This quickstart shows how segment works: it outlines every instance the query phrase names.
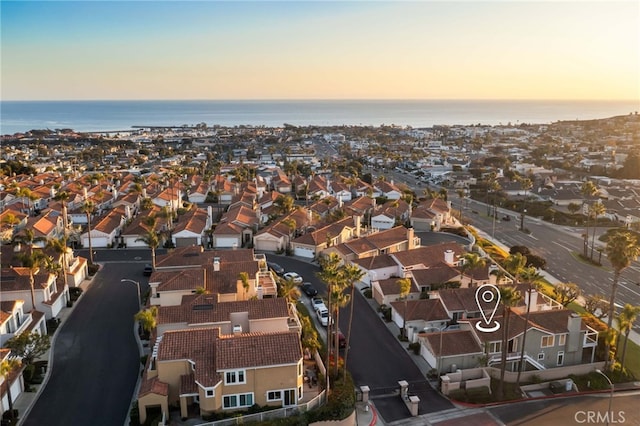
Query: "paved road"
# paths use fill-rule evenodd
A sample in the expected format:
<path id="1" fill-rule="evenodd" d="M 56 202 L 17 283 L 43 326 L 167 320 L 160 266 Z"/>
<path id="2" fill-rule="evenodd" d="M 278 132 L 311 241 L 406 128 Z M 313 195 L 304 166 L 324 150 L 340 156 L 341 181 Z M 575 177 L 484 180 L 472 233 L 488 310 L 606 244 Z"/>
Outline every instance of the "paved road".
<path id="1" fill-rule="evenodd" d="M 581 396 L 558 399 L 549 399 L 511 404 L 488 409 L 493 415 L 509 426 L 547 426 L 587 424 L 592 425 L 602 425 L 607 424 L 629 426 L 640 424 L 640 412 L 637 408 L 640 393 L 636 392 L 617 394 L 613 398 L 609 417 L 610 422 L 606 422 L 606 417 L 609 410 L 609 393 L 586 396 Z M 593 421 L 587 421 L 589 415 Z"/>
<path id="2" fill-rule="evenodd" d="M 582 228 L 572 228 L 553 225 L 538 219 L 525 217 L 525 228 L 531 229 L 531 235 L 518 231 L 520 220 L 512 220 L 508 222 L 496 221 L 495 239 L 510 247 L 514 245 L 523 245 L 528 247 L 535 253 L 544 257 L 547 261 L 546 271 L 561 281 L 566 282 L 574 282 L 579 285 L 585 295 L 601 294 L 608 298 L 613 276 L 610 264 L 603 253 L 602 259 L 603 267 L 597 267 L 577 260 L 575 255 L 583 252 L 583 240 L 581 236 Z M 616 305 L 623 306 L 626 302 L 636 306 L 640 305 L 640 263 L 636 261 L 632 266 L 624 271 L 622 275 L 616 300 Z M 486 215 L 486 206 L 482 203 L 470 200 L 464 214 L 465 219 L 469 220 L 472 225 L 486 232 L 490 235 L 494 232 L 492 218 Z M 515 214 L 505 209 L 500 209 L 499 217 L 509 214 L 513 216 Z M 640 318 L 635 323 L 634 330 L 640 333 Z M 476 210 L 478 214 L 472 214 L 470 210 Z M 454 204 L 459 200 L 455 197 Z"/>
<path id="3" fill-rule="evenodd" d="M 410 393 L 420 397 L 419 415 L 453 408 L 451 403 L 440 395 L 428 385 L 423 374 L 397 339 L 391 334 L 386 326 L 361 294 L 357 292 L 354 302 L 354 316 L 348 363 L 348 368 L 354 379 L 356 386 L 365 385 L 371 387 L 371 396 L 376 398 L 376 408 L 384 421 L 389 422 L 409 417 L 409 412 L 398 396 L 390 396 L 398 387 L 398 381 L 405 380 L 410 383 Z M 307 281 L 313 282 L 320 294 L 326 294 L 326 287 L 314 274 L 319 270 L 317 266 L 290 257 L 267 255 L 268 259 L 281 265 L 288 271 L 296 271 Z M 345 334 L 348 328 L 349 309 L 345 308 L 340 313 L 339 326 Z"/>
<path id="4" fill-rule="evenodd" d="M 98 274 L 88 289 L 78 302 L 70 316 L 59 331 L 54 347 L 54 359 L 49 381 L 23 424 L 27 426 L 32 425 L 62 426 L 77 425 L 108 426 L 121 426 L 128 415 L 129 407 L 136 383 L 140 366 L 138 346 L 133 333 L 133 317 L 139 308 L 136 299 L 137 292 L 134 285 L 120 282 L 121 278 L 143 280 L 139 265 L 131 264 L 107 264 Z"/>

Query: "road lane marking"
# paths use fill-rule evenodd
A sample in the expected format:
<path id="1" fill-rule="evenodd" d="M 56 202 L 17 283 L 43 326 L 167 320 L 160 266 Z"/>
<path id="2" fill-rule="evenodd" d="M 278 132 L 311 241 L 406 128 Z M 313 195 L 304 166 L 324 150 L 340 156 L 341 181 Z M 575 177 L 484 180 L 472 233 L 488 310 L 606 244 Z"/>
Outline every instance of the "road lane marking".
<path id="1" fill-rule="evenodd" d="M 565 249 L 570 252 L 574 252 L 573 251 L 572 249 L 561 244 L 555 241 L 552 241 L 552 243 L 557 245 Z"/>

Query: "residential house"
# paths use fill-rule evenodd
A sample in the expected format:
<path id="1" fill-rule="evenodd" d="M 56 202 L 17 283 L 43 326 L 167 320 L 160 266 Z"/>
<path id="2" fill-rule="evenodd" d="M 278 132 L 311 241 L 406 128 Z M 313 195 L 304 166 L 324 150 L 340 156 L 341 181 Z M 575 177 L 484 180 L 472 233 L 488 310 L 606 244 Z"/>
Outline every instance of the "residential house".
<path id="1" fill-rule="evenodd" d="M 330 224 L 311 232 L 309 232 L 291 241 L 291 245 L 294 255 L 311 259 L 328 247 L 334 246 L 350 240 L 353 238 L 355 230 L 352 217 L 348 217 Z"/>
<path id="2" fill-rule="evenodd" d="M 33 310 L 25 313 L 24 308 L 25 300 L 2 300 L 0 303 L 0 347 L 3 347 L 10 338 L 28 331 L 32 331 L 43 335 L 47 334 L 47 330 L 43 312 Z"/>
<path id="3" fill-rule="evenodd" d="M 412 226 L 418 231 L 440 231 L 442 227 L 449 226 L 459 226 L 459 225 L 451 213 L 451 208 L 449 203 L 439 198 L 425 200 L 418 205 L 411 213 L 410 221 Z"/>
<path id="4" fill-rule="evenodd" d="M 91 234 L 91 244 L 93 248 L 113 247 L 118 241 L 121 231 L 126 223 L 127 217 L 127 212 L 126 207 L 119 207 L 108 212 L 104 217 L 100 218 L 94 223 L 92 223 L 90 232 Z M 89 247 L 89 232 L 83 232 L 80 237 L 81 243 L 83 247 Z"/>
<path id="5" fill-rule="evenodd" d="M 243 333 L 239 331 L 229 335 L 222 334 L 219 328 L 166 331 L 156 342 L 147 363 L 138 395 L 138 404 L 141 422 L 145 422 L 148 408 L 158 405 L 168 418 L 168 405 L 180 405 L 181 417 L 187 417 L 187 407 L 198 403 L 201 415 L 205 415 L 220 411 L 230 411 L 246 409 L 256 404 L 261 405 L 294 406 L 303 396 L 303 355 L 298 333 L 294 331 L 267 333 Z"/>
<path id="6" fill-rule="evenodd" d="M 405 200 L 400 199 L 385 202 L 382 206 L 375 210 L 371 217 L 371 226 L 372 228 L 384 230 L 389 229 L 395 226 L 396 222 L 404 223 L 408 220 L 411 213 L 411 207 Z"/>
<path id="7" fill-rule="evenodd" d="M 422 331 L 434 329 L 442 330 L 449 324 L 450 319 L 442 303 L 439 299 L 419 299 L 390 301 L 391 311 L 391 319 L 398 327 L 407 329 L 407 336 L 411 342 L 417 341 L 418 335 Z"/>
<path id="8" fill-rule="evenodd" d="M 294 308 L 290 307 L 284 298 L 271 298 L 224 302 L 219 302 L 217 296 L 212 294 L 194 294 L 183 296 L 181 305 L 167 306 L 160 306 L 158 310 L 156 335 L 160 338 L 167 330 L 175 330 L 199 328 L 219 328 L 222 334 L 231 334 L 235 332 L 252 333 L 284 332 L 292 330 L 300 332 L 301 328 Z"/>
<path id="9" fill-rule="evenodd" d="M 187 198 L 190 203 L 203 203 L 205 202 L 210 189 L 210 184 L 201 177 L 192 177 L 191 184 L 191 189 L 189 190 Z"/>
<path id="10" fill-rule="evenodd" d="M 183 215 L 179 217 L 178 223 L 174 227 L 171 234 L 172 242 L 175 247 L 180 247 L 190 245 L 201 245 L 205 246 L 207 242 L 207 231 L 211 228 L 212 222 L 212 209 L 210 205 L 207 210 L 204 209 L 194 208 Z"/>
<path id="11" fill-rule="evenodd" d="M 68 287 L 61 280 L 58 283 L 55 276 L 47 271 L 41 270 L 33 275 L 34 285 L 35 307 L 33 304 L 31 296 L 30 273 L 29 268 L 23 267 L 14 266 L 10 267 L 3 267 L 0 278 L 0 284 L 1 288 L 0 295 L 3 301 L 14 301 L 19 300 L 24 301 L 24 308 L 28 313 L 34 310 L 43 311 L 47 320 L 56 317 L 65 306 L 70 299 Z"/>
<path id="12" fill-rule="evenodd" d="M 374 190 L 374 196 L 380 196 L 385 197 L 390 200 L 399 200 L 402 196 L 402 191 L 395 185 L 393 180 L 389 181 L 378 181 L 373 184 Z"/>
<path id="13" fill-rule="evenodd" d="M 325 254 L 332 252 L 337 252 L 344 259 L 351 260 L 384 254 L 389 254 L 408 250 L 412 250 L 420 246 L 420 238 L 415 236 L 413 228 L 407 228 L 400 226 L 383 231 L 376 232 L 357 238 L 360 234 L 360 225 L 359 216 L 354 216 L 355 238 L 344 243 L 333 246 L 324 250 Z"/>
<path id="14" fill-rule="evenodd" d="M 27 226 L 28 215 L 15 210 L 8 209 L 0 212 L 0 241 L 3 245 L 13 241 L 14 235 Z"/>
<path id="15" fill-rule="evenodd" d="M 10 407 L 25 390 L 25 385 L 22 372 L 23 373 L 25 367 L 22 363 L 21 366 L 14 369 L 6 375 L 8 376 L 0 375 L 0 412 L 4 413 L 8 411 Z M 0 363 L 13 358 L 10 349 L 0 348 Z M 9 392 L 11 395 L 11 404 L 9 402 Z"/>

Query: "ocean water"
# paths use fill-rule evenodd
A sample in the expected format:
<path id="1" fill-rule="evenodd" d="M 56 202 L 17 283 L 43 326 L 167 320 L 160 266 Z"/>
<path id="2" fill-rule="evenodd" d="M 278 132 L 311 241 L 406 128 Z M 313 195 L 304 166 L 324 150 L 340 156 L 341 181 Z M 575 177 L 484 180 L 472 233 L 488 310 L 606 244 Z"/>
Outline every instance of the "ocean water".
<path id="1" fill-rule="evenodd" d="M 586 101 L 458 100 L 362 100 L 246 101 L 192 100 L 183 101 L 0 101 L 0 134 L 10 134 L 36 129 L 50 129 L 71 128 L 77 131 L 110 131 L 130 129 L 134 126 L 178 126 L 199 124 L 228 126 L 249 125 L 280 126 L 285 123 L 299 126 L 314 125 L 396 125 L 418 127 L 430 127 L 434 125 L 461 125 L 480 124 L 489 125 L 531 123 L 546 124 L 562 120 L 579 120 L 603 118 L 632 113 L 640 110 L 640 100 L 622 101 Z"/>

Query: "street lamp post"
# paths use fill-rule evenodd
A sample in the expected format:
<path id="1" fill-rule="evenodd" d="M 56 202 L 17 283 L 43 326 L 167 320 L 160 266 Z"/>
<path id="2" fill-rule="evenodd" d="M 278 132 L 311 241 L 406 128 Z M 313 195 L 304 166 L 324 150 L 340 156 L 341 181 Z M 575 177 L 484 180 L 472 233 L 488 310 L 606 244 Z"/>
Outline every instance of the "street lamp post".
<path id="1" fill-rule="evenodd" d="M 613 384 L 606 374 L 600 370 L 596 368 L 595 372 L 601 375 L 606 379 L 609 384 L 610 388 L 610 395 L 608 408 L 608 412 L 606 417 L 607 419 L 607 426 L 609 426 L 610 422 L 610 418 L 612 415 L 612 404 L 614 388 Z"/>
<path id="2" fill-rule="evenodd" d="M 137 297 L 139 308 L 140 311 L 142 308 L 141 294 L 140 287 L 140 283 L 137 281 L 136 281 L 129 279 L 124 278 L 120 280 L 122 281 L 120 282 L 128 282 L 132 283 L 136 285 L 137 293 Z"/>
<path id="3" fill-rule="evenodd" d="M 520 230 L 523 231 L 524 231 L 524 221 L 526 213 L 527 212 L 525 208 L 521 214 L 521 219 Z"/>

